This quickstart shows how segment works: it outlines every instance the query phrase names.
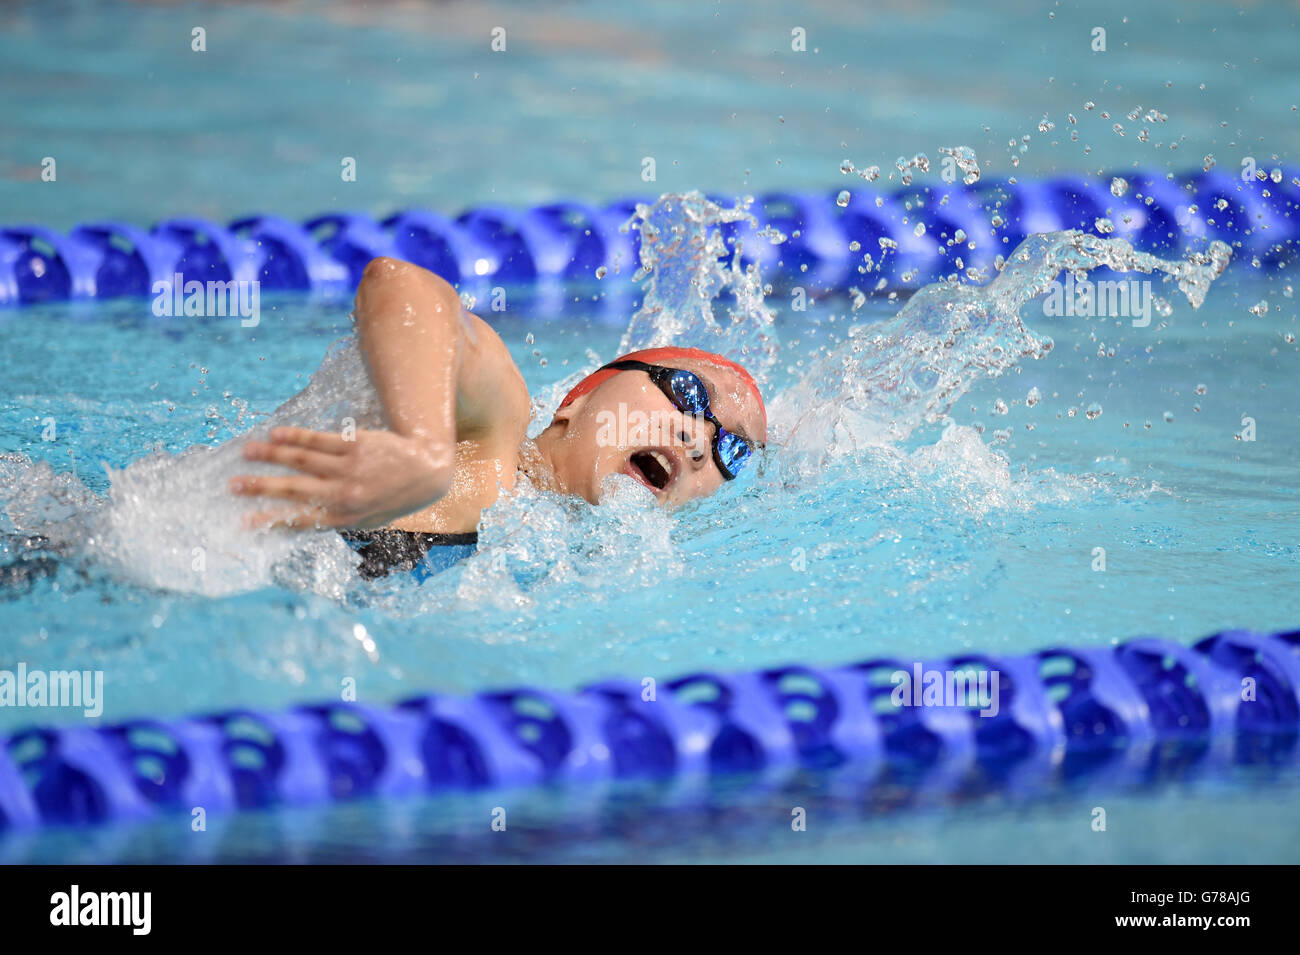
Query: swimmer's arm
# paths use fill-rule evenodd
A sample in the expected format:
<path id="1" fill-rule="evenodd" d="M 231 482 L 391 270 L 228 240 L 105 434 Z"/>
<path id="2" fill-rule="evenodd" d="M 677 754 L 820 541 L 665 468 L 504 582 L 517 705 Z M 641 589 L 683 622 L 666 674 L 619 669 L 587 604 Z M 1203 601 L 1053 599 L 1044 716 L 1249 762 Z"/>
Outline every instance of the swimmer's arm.
<path id="1" fill-rule="evenodd" d="M 231 483 L 235 493 L 293 500 L 303 506 L 289 513 L 265 511 L 251 516 L 246 523 L 253 526 L 316 526 L 377 527 L 430 505 L 448 493 L 454 475 L 457 440 L 474 440 L 488 454 L 503 452 L 511 441 L 516 445 L 528 422 L 528 395 L 521 376 L 500 337 L 481 320 L 463 311 L 455 289 L 431 272 L 395 259 L 376 259 L 368 265 L 358 292 L 355 313 L 358 338 L 389 426 L 389 431 L 358 431 L 352 438 L 295 428 L 275 428 L 270 443 L 246 442 L 245 458 L 283 464 L 302 473 L 288 477 L 240 477 Z"/>
<path id="2" fill-rule="evenodd" d="M 356 296 L 355 322 L 366 363 L 393 431 L 441 445 L 469 439 L 490 444 L 502 433 L 515 443 L 528 418 L 528 398 L 523 379 L 506 346 L 488 323 L 464 310 L 455 288 L 435 274 L 416 265 L 382 257 L 368 264 Z"/>
<path id="3" fill-rule="evenodd" d="M 460 303 L 453 289 L 436 275 L 419 267 L 390 258 L 376 258 L 368 264 L 358 287 L 353 314 L 356 332 L 371 380 L 381 401 L 390 430 L 426 444 L 440 454 L 454 447 L 456 431 L 456 394 L 463 335 L 459 319 Z"/>

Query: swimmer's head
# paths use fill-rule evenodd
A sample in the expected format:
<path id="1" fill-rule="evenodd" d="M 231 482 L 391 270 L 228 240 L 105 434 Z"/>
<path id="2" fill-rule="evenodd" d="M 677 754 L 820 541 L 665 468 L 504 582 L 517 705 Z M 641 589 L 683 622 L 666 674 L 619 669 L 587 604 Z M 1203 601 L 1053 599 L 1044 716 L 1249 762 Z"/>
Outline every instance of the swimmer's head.
<path id="1" fill-rule="evenodd" d="M 605 476 L 623 473 L 645 485 L 664 504 L 674 505 L 712 493 L 737 472 L 756 463 L 754 454 L 766 439 L 766 411 L 757 385 L 746 369 L 722 356 L 692 348 L 664 347 L 629 353 L 592 373 L 571 390 L 561 402 L 550 425 L 535 442 L 549 463 L 559 488 L 597 504 Z M 717 423 L 688 410 L 705 406 Z"/>

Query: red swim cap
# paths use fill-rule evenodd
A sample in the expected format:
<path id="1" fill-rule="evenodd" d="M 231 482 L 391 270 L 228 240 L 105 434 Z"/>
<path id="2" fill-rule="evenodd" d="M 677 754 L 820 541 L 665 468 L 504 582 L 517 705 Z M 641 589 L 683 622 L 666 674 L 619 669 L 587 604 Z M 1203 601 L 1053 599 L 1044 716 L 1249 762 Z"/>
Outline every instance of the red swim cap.
<path id="1" fill-rule="evenodd" d="M 669 346 L 632 352 L 621 356 L 613 361 L 635 360 L 650 364 L 669 364 L 675 359 L 689 359 L 730 370 L 736 373 L 758 402 L 763 418 L 763 433 L 759 442 L 765 442 L 767 421 L 765 405 L 758 387 L 751 375 L 740 365 L 720 355 L 693 348 Z M 590 374 L 569 391 L 559 405 L 561 409 L 577 398 L 590 392 L 607 379 L 619 373 L 616 369 L 601 368 Z"/>

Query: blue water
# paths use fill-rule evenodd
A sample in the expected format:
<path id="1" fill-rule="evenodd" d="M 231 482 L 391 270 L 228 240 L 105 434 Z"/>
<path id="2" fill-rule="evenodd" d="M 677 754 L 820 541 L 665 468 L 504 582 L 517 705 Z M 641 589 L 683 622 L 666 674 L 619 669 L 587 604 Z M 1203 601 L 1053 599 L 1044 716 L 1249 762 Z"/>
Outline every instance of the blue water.
<path id="1" fill-rule="evenodd" d="M 868 14 L 849 3 L 661 3 L 631 6 L 596 2 L 407 5 L 370 3 L 144 5 L 47 0 L 0 8 L 0 218 L 65 228 L 85 219 L 115 216 L 144 225 L 176 214 L 231 219 L 258 211 L 300 218 L 341 207 L 385 214 L 411 205 L 451 212 L 490 201 L 527 205 L 572 196 L 594 201 L 693 188 L 729 193 L 828 188 L 846 156 L 862 167 L 960 144 L 970 146 L 1001 175 L 1159 166 L 1198 168 L 1207 152 L 1236 169 L 1243 155 L 1295 157 L 1300 144 L 1294 64 L 1297 8 L 1283 1 L 1241 5 L 1104 2 L 1047 4 L 1032 9 L 1010 2 L 910 6 Z M 1137 105 L 1167 114 L 1144 144 L 1126 114 Z M 58 184 L 40 182 L 40 160 L 47 155 L 59 160 Z M 807 30 L 807 54 L 788 53 L 793 27 Z M 339 163 L 347 156 L 357 159 L 357 181 L 342 183 Z M 645 156 L 657 159 L 655 190 L 640 179 Z M 190 52 L 191 29 L 207 29 L 207 53 Z M 507 52 L 489 51 L 492 28 L 506 28 Z M 1108 29 L 1106 53 L 1091 50 L 1091 30 Z M 1069 142 L 1067 112 L 1078 117 L 1081 142 Z M 1056 125 L 1048 135 L 1036 131 L 1044 115 Z"/>
<path id="2" fill-rule="evenodd" d="M 1017 653 L 1050 644 L 1105 645 L 1141 632 L 1189 640 L 1225 627 L 1292 628 L 1300 621 L 1295 464 L 1300 448 L 1294 273 L 1236 263 L 1197 311 L 1183 302 L 1144 329 L 1125 321 L 1049 318 L 1032 302 L 1020 314 L 1054 349 L 973 385 L 941 420 L 896 441 L 828 454 L 817 470 L 774 447 L 758 473 L 671 517 L 628 495 L 597 511 L 544 500 L 493 508 L 486 535 L 500 546 L 425 584 L 370 584 L 293 565 L 222 596 L 181 585 L 168 540 L 142 541 L 148 574 L 126 573 L 96 544 L 6 597 L 0 667 L 103 669 L 107 720 L 334 698 L 350 678 L 364 701 L 523 682 L 566 689 L 606 676 L 654 676 L 790 662 L 834 663 L 890 653 L 929 658 L 968 649 Z M 988 9 L 867 19 L 822 6 L 799 13 L 817 53 L 787 63 L 789 18 L 763 6 L 667 8 L 644 19 L 581 3 L 542 15 L 508 6 L 511 53 L 486 53 L 488 24 L 471 8 L 169 8 L 32 4 L 0 11 L 0 88 L 19 108 L 0 115 L 0 219 L 62 225 L 110 215 L 143 224 L 178 213 L 228 218 L 254 210 L 297 216 L 342 206 L 382 212 L 413 204 L 452 212 L 477 202 L 610 197 L 697 187 L 713 193 L 856 185 L 838 172 L 846 155 L 861 167 L 945 145 L 970 144 L 999 176 L 1142 167 L 1197 168 L 1208 153 L 1234 168 L 1247 141 L 1265 164 L 1295 161 L 1294 9 L 1059 10 L 1055 20 Z M 1297 829 L 1289 770 L 1278 779 L 1247 773 L 1209 781 L 1124 779 L 1109 796 L 1128 823 L 1108 841 L 1086 842 L 1095 792 L 1065 791 L 1046 801 L 936 799 L 909 815 L 835 809 L 827 836 L 789 845 L 789 792 L 723 790 L 712 813 L 667 814 L 655 832 L 657 796 L 571 793 L 510 794 L 526 825 L 506 845 L 481 843 L 475 826 L 501 795 L 252 815 L 196 847 L 185 825 L 108 830 L 89 845 L 59 833 L 0 844 L 4 858 L 260 858 L 269 846 L 293 858 L 738 859 L 969 861 L 1296 861 Z M 93 508 L 110 484 L 103 468 L 235 438 L 304 386 L 332 344 L 349 332 L 345 303 L 265 297 L 261 323 L 155 320 L 144 302 L 48 305 L 0 313 L 0 443 L 6 530 Z M 625 324 L 578 302 L 562 318 L 539 325 L 523 309 L 492 318 L 536 394 L 553 399 L 566 379 L 615 352 Z M 819 356 L 895 318 L 900 301 L 826 299 L 799 313 L 771 298 L 781 350 L 765 390 L 786 392 Z M 1169 115 L 1146 144 L 1108 129 L 1137 104 Z M 1111 24 L 1110 53 L 1087 51 L 1092 21 Z M 58 183 L 30 175 L 44 154 L 59 158 Z M 358 183 L 339 182 L 339 156 L 359 157 Z M 209 53 L 188 52 L 190 27 L 207 27 Z M 225 506 L 213 496 L 185 506 L 216 520 Z M 653 189 L 639 179 L 641 156 L 659 156 Z M 0 709 L 0 732 L 26 723 L 27 713 Z M 1085 142 L 1068 141 L 1066 111 L 1078 116 Z M 1254 419 L 1256 441 L 1237 441 L 1245 416 Z M 1027 153 L 1005 143 L 1032 133 Z M 46 710 L 43 723 L 76 719 Z"/>

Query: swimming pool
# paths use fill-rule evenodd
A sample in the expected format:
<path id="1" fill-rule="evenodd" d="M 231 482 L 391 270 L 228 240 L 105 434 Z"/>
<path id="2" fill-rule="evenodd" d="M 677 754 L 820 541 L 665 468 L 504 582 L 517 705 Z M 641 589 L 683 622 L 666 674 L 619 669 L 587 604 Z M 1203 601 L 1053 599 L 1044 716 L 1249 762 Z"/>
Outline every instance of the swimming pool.
<path id="1" fill-rule="evenodd" d="M 418 690 L 468 691 L 523 682 L 564 689 L 613 675 L 671 676 L 697 669 L 742 669 L 798 661 L 824 665 L 884 654 L 929 658 L 969 650 L 1023 652 L 1049 644 L 1102 645 L 1145 631 L 1188 641 L 1231 626 L 1283 631 L 1300 620 L 1295 580 L 1297 361 L 1291 271 L 1237 263 L 1195 312 L 1183 302 L 1148 325 L 1047 316 L 1039 303 L 1020 310 L 1029 331 L 1056 343 L 1042 358 L 1011 363 L 998 378 L 977 377 L 941 420 L 889 440 L 768 454 L 760 475 L 671 517 L 629 493 L 596 512 L 545 499 L 495 507 L 484 531 L 507 555 L 497 566 L 487 552 L 424 585 L 363 586 L 327 563 L 255 566 L 226 578 L 220 593 L 177 582 L 184 565 L 167 537 L 194 514 L 162 456 L 237 436 L 303 385 L 333 342 L 348 332 L 345 301 L 266 297 L 260 325 L 156 320 L 140 300 L 43 305 L 4 312 L 5 449 L 50 466 L 5 461 L 5 505 L 25 528 L 109 487 L 101 462 L 120 469 L 145 454 L 159 454 L 131 515 L 152 521 L 109 560 L 68 561 L 7 601 L 8 657 L 47 669 L 96 667 L 106 672 L 105 719 L 174 715 L 239 706 L 273 707 L 338 696 L 341 679 L 355 679 L 359 699 L 388 702 Z M 200 847 L 160 825 L 100 835 L 84 850 L 60 832 L 4 842 L 8 858 L 424 858 L 499 853 L 512 858 L 784 858 L 793 851 L 820 858 L 1294 861 L 1294 822 L 1264 806 L 1294 800 L 1291 769 L 1244 769 L 1171 787 L 1135 776 L 1107 792 L 1142 829 L 1120 845 L 1079 843 L 1097 792 L 1067 788 L 1032 804 L 1009 798 L 923 798 L 906 819 L 808 778 L 781 787 L 721 784 L 701 803 L 641 789 L 515 794 L 527 838 L 505 849 L 484 844 L 471 824 L 500 794 L 264 814 L 223 823 L 221 835 Z M 221 176 L 211 209 L 131 188 L 49 200 L 4 183 L 21 216 L 64 227 L 93 209 L 139 221 L 260 203 L 278 187 L 274 211 L 294 216 L 343 205 L 344 195 L 306 185 L 277 166 L 266 181 Z M 626 327 L 603 303 L 574 302 L 543 323 L 509 310 L 493 319 L 543 406 L 596 355 L 612 356 Z M 813 361 L 891 323 L 901 300 L 825 296 L 800 313 L 771 296 L 780 353 L 769 371 L 768 392 L 791 395 Z M 832 817 L 834 838 L 792 851 L 788 843 L 789 785 Z M 780 185 L 844 186 L 839 142 L 778 175 Z M 341 27 L 238 8 L 212 11 L 260 32 L 305 28 L 338 39 Z M 477 179 L 454 165 L 420 202 L 457 212 Z M 1027 172 L 1092 166 L 1069 142 L 1022 154 Z M 1276 100 L 1253 127 L 1292 157 L 1293 114 Z M 582 170 L 589 199 L 642 191 L 593 159 Z M 400 176 L 390 170 L 375 192 L 348 199 L 387 212 L 400 203 Z M 351 36 L 412 58 L 411 41 L 372 25 Z M 19 8 L 37 37 L 73 43 L 33 8 Z M 504 172 L 512 201 L 554 197 L 562 178 L 538 194 Z M 660 106 L 654 132 L 680 136 L 688 119 Z M 1112 166 L 1130 164 L 1129 140 L 1099 138 Z M 736 96 L 758 110 L 762 83 L 745 85 L 738 57 Z M 248 121 L 292 140 L 304 122 Z M 116 157 L 132 156 L 126 124 L 113 124 Z M 201 519 L 214 525 L 232 512 L 208 499 Z M 332 133 L 314 126 L 313 156 L 328 153 Z M 107 53 L 72 78 L 115 71 Z M 148 175 L 199 165 L 147 159 Z M 185 74 L 195 96 L 217 96 L 209 81 Z M 1193 82 L 1210 65 L 1183 62 L 1179 81 Z M 745 128 L 740 153 L 775 134 Z M 0 730 L 14 730 L 26 715 L 0 709 Z M 218 172 L 241 167 L 217 140 Z M 713 184 L 706 170 L 690 163 L 678 175 Z M 93 20 L 56 28 L 93 35 Z M 855 101 L 828 78 L 825 96 Z M 457 120 L 473 129 L 471 95 Z M 64 438 L 41 440 L 49 418 Z M 253 45 L 247 63 L 271 70 Z M 1236 439 L 1253 418 L 1255 441 Z M 1236 104 L 1231 85 L 1214 104 Z M 19 113 L 33 127 L 42 110 Z M 1189 845 L 1188 826 L 1207 826 Z"/>

